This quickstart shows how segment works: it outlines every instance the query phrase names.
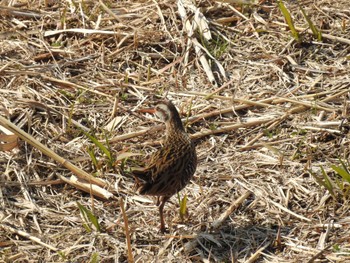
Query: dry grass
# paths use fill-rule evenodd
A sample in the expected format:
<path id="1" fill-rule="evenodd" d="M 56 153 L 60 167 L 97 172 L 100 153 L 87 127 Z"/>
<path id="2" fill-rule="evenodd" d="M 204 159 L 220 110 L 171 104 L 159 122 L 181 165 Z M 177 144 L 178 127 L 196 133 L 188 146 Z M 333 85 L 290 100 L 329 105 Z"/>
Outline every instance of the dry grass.
<path id="1" fill-rule="evenodd" d="M 188 20 L 182 20 L 175 1 L 146 1 L 12 1 L 17 4 L 9 7 L 6 1 L 0 1 L 0 28 L 0 77 L 1 115 L 75 165 L 107 182 L 114 197 L 107 200 L 97 198 L 64 183 L 60 178 L 70 176 L 71 172 L 22 140 L 14 150 L 0 152 L 0 262 L 87 262 L 96 259 L 102 262 L 175 262 L 345 262 L 350 260 L 350 219 L 349 200 L 333 199 L 327 191 L 316 183 L 309 170 L 319 171 L 320 164 L 329 172 L 330 164 L 338 164 L 338 158 L 348 159 L 350 150 L 348 129 L 350 76 L 349 7 L 348 0 L 330 1 L 302 1 L 304 10 L 323 35 L 323 42 L 315 42 L 298 7 L 294 1 L 284 1 L 304 41 L 295 43 L 274 0 L 254 5 L 238 5 L 207 1 L 195 2 L 209 22 L 209 30 L 214 40 L 205 41 L 206 33 L 197 29 L 192 36 L 185 24 L 196 18 L 187 8 Z M 199 163 L 194 180 L 182 193 L 188 194 L 188 216 L 182 223 L 179 216 L 179 206 L 175 195 L 166 206 L 165 214 L 171 233 L 163 235 L 158 232 L 158 212 L 151 198 L 138 196 L 133 189 L 133 179 L 121 174 L 141 161 L 159 146 L 163 127 L 137 110 L 152 105 L 156 98 L 166 96 L 178 106 L 190 133 L 196 141 Z M 108 160 L 83 132 L 83 130 L 95 135 L 104 144 L 107 137 L 115 158 L 125 152 L 142 153 L 108 167 Z M 87 232 L 77 204 L 77 200 L 98 217 L 103 232 Z M 98 162 L 94 167 L 87 149 L 94 151 Z M 195 48 L 196 40 L 206 48 Z M 112 129 L 107 125 L 114 121 L 117 125 Z M 220 70 L 220 65 L 227 72 L 227 78 Z M 125 215 L 120 208 L 120 203 L 125 205 Z"/>

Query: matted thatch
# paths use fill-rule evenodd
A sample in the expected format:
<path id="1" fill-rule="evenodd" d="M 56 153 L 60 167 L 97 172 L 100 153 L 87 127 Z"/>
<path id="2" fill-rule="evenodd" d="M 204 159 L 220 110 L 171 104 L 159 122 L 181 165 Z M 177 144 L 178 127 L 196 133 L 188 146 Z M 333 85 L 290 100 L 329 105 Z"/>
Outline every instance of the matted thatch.
<path id="1" fill-rule="evenodd" d="M 11 262 L 146 262 L 345 262 L 350 260 L 350 219 L 349 200 L 338 191 L 333 198 L 329 192 L 318 184 L 309 171 L 321 176 L 320 165 L 331 178 L 335 178 L 330 165 L 341 165 L 338 159 L 347 160 L 349 155 L 349 125 L 350 50 L 349 23 L 350 12 L 348 0 L 330 1 L 299 1 L 312 23 L 322 32 L 322 42 L 315 39 L 296 1 L 284 1 L 303 40 L 299 43 L 295 41 L 275 1 L 263 1 L 243 4 L 207 1 L 155 1 L 0 1 L 0 77 L 1 115 L 60 156 L 64 161 L 55 161 L 25 139 L 3 141 L 0 154 L 0 261 Z M 178 199 L 175 195 L 165 207 L 165 215 L 170 232 L 164 235 L 159 232 L 158 211 L 152 198 L 135 193 L 129 169 L 142 163 L 160 144 L 164 128 L 149 115 L 140 113 L 139 109 L 152 106 L 156 100 L 166 96 L 177 105 L 188 131 L 196 142 L 199 163 L 194 179 L 180 195 L 188 194 L 187 216 L 180 220 Z M 90 184 L 82 191 L 69 179 L 72 174 L 68 161 L 85 172 L 98 178 L 95 183 L 106 191 L 97 198 L 98 189 L 90 189 Z M 77 201 L 98 218 L 102 231 L 87 231 Z M 109 147 L 116 161 L 113 165 L 87 134 L 87 132 Z M 96 157 L 95 166 L 89 152 Z"/>

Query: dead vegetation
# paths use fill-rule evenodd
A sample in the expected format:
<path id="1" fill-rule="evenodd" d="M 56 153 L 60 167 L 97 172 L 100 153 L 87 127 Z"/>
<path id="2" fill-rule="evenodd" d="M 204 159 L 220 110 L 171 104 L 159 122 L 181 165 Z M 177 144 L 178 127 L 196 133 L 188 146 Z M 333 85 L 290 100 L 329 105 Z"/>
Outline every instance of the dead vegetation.
<path id="1" fill-rule="evenodd" d="M 299 43 L 293 38 L 275 1 L 262 1 L 246 5 L 211 1 L 193 1 L 193 7 L 186 0 L 182 10 L 179 1 L 14 1 L 0 1 L 0 77 L 1 115 L 63 158 L 109 185 L 104 189 L 114 196 L 100 199 L 66 183 L 72 173 L 26 141 L 20 140 L 16 149 L 0 152 L 0 259 L 4 262 L 122 262 L 126 261 L 149 262 L 345 262 L 350 260 L 350 223 L 349 198 L 339 190 L 334 197 L 316 182 L 310 171 L 319 174 L 321 165 L 332 179 L 336 176 L 329 167 L 349 158 L 349 100 L 350 72 L 349 5 L 347 0 L 333 1 L 300 1 L 305 12 L 322 33 L 322 41 L 315 40 L 295 0 L 285 2 L 302 39 Z M 180 110 L 188 131 L 196 141 L 199 164 L 193 182 L 180 194 L 188 196 L 187 215 L 182 223 L 179 214 L 179 203 L 174 195 L 164 211 L 171 233 L 164 235 L 158 233 L 158 213 L 153 200 L 135 193 L 128 169 L 143 162 L 160 143 L 163 127 L 150 117 L 137 111 L 165 96 L 172 100 Z M 85 222 L 78 207 L 77 201 L 98 218 L 101 232 L 96 231 L 90 222 Z M 87 133 L 102 142 L 113 155 L 111 159 L 88 137 Z M 120 206 L 121 202 L 125 207 L 125 215 Z"/>

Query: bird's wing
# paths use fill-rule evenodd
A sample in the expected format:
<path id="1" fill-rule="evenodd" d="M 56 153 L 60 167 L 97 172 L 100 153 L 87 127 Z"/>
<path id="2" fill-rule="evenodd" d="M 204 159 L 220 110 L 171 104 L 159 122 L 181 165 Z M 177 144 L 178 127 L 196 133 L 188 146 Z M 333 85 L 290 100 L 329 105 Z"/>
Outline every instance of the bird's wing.
<path id="1" fill-rule="evenodd" d="M 140 194 L 159 195 L 173 194 L 173 193 L 182 189 L 193 175 L 196 165 L 196 154 L 192 146 L 186 145 L 172 144 L 162 148 L 152 155 L 148 166 L 142 170 L 134 173 L 136 178 L 144 181 L 140 190 Z"/>
<path id="2" fill-rule="evenodd" d="M 153 182 L 157 181 L 160 178 L 166 175 L 176 176 L 180 172 L 184 170 L 184 167 L 186 167 L 190 159 L 188 155 L 188 151 L 184 149 L 180 149 L 172 147 L 165 147 L 156 152 L 151 161 L 151 163 L 147 170 L 149 171 Z"/>
<path id="3" fill-rule="evenodd" d="M 144 181 L 149 181 L 151 178 L 151 174 L 149 169 L 145 168 L 133 168 L 132 170 L 132 174 L 136 177 Z"/>

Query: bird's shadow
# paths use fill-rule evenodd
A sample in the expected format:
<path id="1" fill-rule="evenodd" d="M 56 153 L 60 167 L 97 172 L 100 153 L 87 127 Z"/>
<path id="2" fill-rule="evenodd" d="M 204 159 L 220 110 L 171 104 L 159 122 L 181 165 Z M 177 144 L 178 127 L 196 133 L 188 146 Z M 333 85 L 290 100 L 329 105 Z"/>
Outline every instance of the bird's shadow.
<path id="1" fill-rule="evenodd" d="M 288 236 L 291 230 L 291 228 L 285 226 L 273 225 L 268 226 L 262 225 L 255 225 L 237 226 L 230 223 L 227 219 L 220 228 L 215 230 L 209 228 L 194 234 L 184 230 L 176 230 L 170 234 L 165 234 L 166 237 L 175 237 L 182 238 L 181 244 L 183 253 L 186 253 L 189 258 L 198 259 L 213 262 L 241 262 L 242 260 L 246 260 L 260 249 L 261 249 L 260 253 L 269 253 L 274 254 L 277 252 L 282 251 L 284 246 L 281 240 L 281 236 Z"/>
<path id="2" fill-rule="evenodd" d="M 197 232 L 194 238 L 184 245 L 184 250 L 190 255 L 194 256 L 196 255 L 203 259 L 219 262 L 227 261 L 234 262 L 239 259 L 247 259 L 261 248 L 265 247 L 262 252 L 267 253 L 275 253 L 275 252 L 283 249 L 283 245 L 281 242 L 281 237 L 289 234 L 291 228 L 285 227 L 281 227 L 276 225 L 266 226 L 256 225 L 240 226 L 236 227 L 228 225 L 224 225 L 218 230 L 209 230 Z"/>

